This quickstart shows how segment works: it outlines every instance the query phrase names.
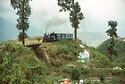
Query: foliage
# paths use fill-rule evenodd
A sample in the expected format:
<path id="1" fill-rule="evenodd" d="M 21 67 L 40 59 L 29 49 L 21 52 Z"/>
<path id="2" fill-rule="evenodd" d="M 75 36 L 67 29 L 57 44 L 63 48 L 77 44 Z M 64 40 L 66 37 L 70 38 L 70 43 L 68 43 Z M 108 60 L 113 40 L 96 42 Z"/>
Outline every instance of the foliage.
<path id="1" fill-rule="evenodd" d="M 60 12 L 63 11 L 69 11 L 69 15 L 71 16 L 69 16 L 72 27 L 76 30 L 74 31 L 75 39 L 77 39 L 77 29 L 79 28 L 78 24 L 80 23 L 80 20 L 84 19 L 83 14 L 81 11 L 81 9 L 79 4 L 76 0 L 76 2 L 73 0 L 58 0 L 58 5 L 61 7 Z"/>
<path id="2" fill-rule="evenodd" d="M 117 31 L 116 26 L 118 25 L 117 21 L 111 21 L 113 20 L 109 21 L 108 22 L 108 26 L 112 26 L 111 27 L 110 29 L 106 31 L 107 35 L 111 37 L 109 38 L 117 38 L 118 36 L 116 32 Z"/>
<path id="3" fill-rule="evenodd" d="M 125 42 L 120 40 L 115 40 L 114 42 L 115 44 L 114 49 L 117 53 L 118 54 L 113 56 L 113 60 L 114 62 L 125 63 L 125 51 L 124 53 L 125 47 Z M 107 49 L 110 44 L 110 40 L 112 39 L 107 39 L 109 40 L 104 41 L 102 44 L 97 47 L 97 50 L 103 54 L 107 56 L 109 56 L 109 54 Z"/>
<path id="4" fill-rule="evenodd" d="M 108 21 L 108 25 L 112 27 L 110 29 L 106 31 L 107 35 L 110 36 L 111 41 L 110 39 L 110 46 L 106 49 L 108 49 L 108 53 L 110 54 L 110 58 L 109 56 L 110 60 L 112 60 L 112 56 L 115 55 L 116 55 L 116 51 L 114 49 L 115 44 L 114 41 L 115 38 L 118 38 L 118 36 L 116 32 L 117 31 L 116 27 L 118 23 L 116 22 L 118 21 L 114 21 L 110 20 L 112 21 Z"/>
<path id="5" fill-rule="evenodd" d="M 107 56 L 104 55 L 97 51 L 97 50 L 87 46 L 83 44 L 82 43 L 82 42 L 78 40 L 77 42 L 79 43 L 76 45 L 74 44 L 72 40 L 61 40 L 63 41 L 59 41 L 54 43 L 44 43 L 44 45 L 46 48 L 45 50 L 49 56 L 51 61 L 52 65 L 59 68 L 60 66 L 60 68 L 66 66 L 68 64 L 74 64 L 78 65 L 81 64 L 77 62 L 78 60 L 77 55 L 78 57 L 79 53 L 84 51 L 85 48 L 86 49 L 89 51 L 90 55 L 90 59 L 89 61 L 85 66 L 93 68 L 106 68 L 110 67 L 110 61 Z M 80 47 L 79 45 L 81 44 L 84 45 L 84 49 Z"/>
<path id="6" fill-rule="evenodd" d="M 124 68 L 124 64 L 122 63 L 111 63 L 111 61 L 107 57 L 96 50 L 97 49 L 91 48 L 83 44 L 82 43 L 79 39 L 77 42 L 78 42 L 78 46 L 73 43 L 73 40 L 64 40 L 53 43 L 44 43 L 45 50 L 49 56 L 51 60 L 52 65 L 49 68 L 47 65 L 42 59 L 38 59 L 37 57 L 31 49 L 15 43 L 13 42 L 8 41 L 0 44 L 0 82 L 1 84 L 5 83 L 14 84 L 12 83 L 17 84 L 17 83 L 22 84 L 46 84 L 58 83 L 57 81 L 62 79 L 64 77 L 70 78 L 73 80 L 78 80 L 84 78 L 95 77 L 99 77 L 102 81 L 103 82 L 105 82 L 105 77 L 110 76 L 123 76 L 125 75 L 125 71 L 123 70 L 113 70 L 112 68 L 116 66 L 120 66 L 120 67 Z M 77 56 L 79 53 L 84 51 L 84 49 L 79 46 L 80 44 L 84 45 L 85 49 L 86 49 L 90 52 L 90 56 L 91 58 L 89 62 L 85 63 L 81 63 L 77 62 Z M 68 66 L 68 64 L 75 64 L 75 67 Z M 93 83 L 95 82 L 90 82 L 90 84 Z M 41 52 L 42 52 L 42 50 L 38 51 Z M 67 57 L 70 56 L 72 57 Z M 100 82 L 98 83 L 99 84 L 100 84 Z"/>
<path id="7" fill-rule="evenodd" d="M 69 72 L 71 75 L 71 79 L 74 80 L 79 80 L 80 79 L 81 71 L 82 70 L 81 67 L 75 66 L 77 67 L 71 67 L 69 68 Z"/>
<path id="8" fill-rule="evenodd" d="M 102 55 L 98 56 L 95 58 L 91 60 L 90 61 L 90 66 L 92 66 L 98 68 L 106 68 L 110 67 L 110 62 L 111 64 L 110 60 L 105 56 Z"/>
<path id="9" fill-rule="evenodd" d="M 20 34 L 18 36 L 18 40 L 21 41 L 24 39 L 22 38 L 27 38 L 28 37 L 26 33 L 20 32 Z"/>
<path id="10" fill-rule="evenodd" d="M 93 68 L 106 68 L 110 67 L 110 64 L 111 62 L 107 56 L 99 52 L 98 49 L 91 47 L 86 46 L 86 49 L 89 51 L 90 55 L 90 59 L 88 63 L 87 62 L 88 67 Z"/>
<path id="11" fill-rule="evenodd" d="M 63 41 L 59 41 L 54 43 L 44 43 L 44 45 L 46 49 L 45 49 L 47 53 L 53 62 L 57 62 L 57 59 L 59 63 L 59 59 L 61 63 L 66 62 L 62 60 L 64 60 L 69 61 L 67 60 L 72 61 L 77 60 L 77 55 L 84 50 L 78 45 L 75 45 L 73 41 L 74 40 L 61 40 Z M 78 44 L 81 44 L 81 41 L 78 41 Z"/>
<path id="12" fill-rule="evenodd" d="M 41 80 L 47 75 L 45 74 L 48 74 L 49 69 L 45 64 L 45 63 L 38 59 L 34 54 L 31 49 L 24 47 L 20 45 L 16 44 L 13 43 L 8 41 L 8 42 L 1 43 L 0 46 L 0 75 L 1 73 L 0 78 L 0 83 L 3 84 L 3 83 L 10 84 L 29 84 L 34 83 L 34 84 L 42 82 Z"/>
<path id="13" fill-rule="evenodd" d="M 31 0 L 10 0 L 11 4 L 11 6 L 15 9 L 17 9 L 17 13 L 16 13 L 19 17 L 17 20 L 18 24 L 17 25 L 17 29 L 20 30 L 21 30 L 21 31 L 18 37 L 19 37 L 19 40 L 21 40 L 23 45 L 25 45 L 25 39 L 27 35 L 26 36 L 25 30 L 26 32 L 29 27 L 28 18 L 31 14 L 31 9 L 29 5 L 29 1 Z"/>

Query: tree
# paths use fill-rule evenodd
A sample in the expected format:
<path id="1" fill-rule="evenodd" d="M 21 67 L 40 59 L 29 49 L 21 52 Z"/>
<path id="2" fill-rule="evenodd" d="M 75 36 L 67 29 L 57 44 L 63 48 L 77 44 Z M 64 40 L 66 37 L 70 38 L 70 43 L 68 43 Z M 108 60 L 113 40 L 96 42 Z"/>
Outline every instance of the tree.
<path id="1" fill-rule="evenodd" d="M 79 28 L 78 24 L 79 26 L 80 20 L 84 19 L 83 14 L 81 11 L 81 9 L 79 4 L 76 0 L 76 2 L 73 0 L 58 0 L 58 5 L 61 7 L 60 12 L 62 11 L 66 11 L 64 12 L 69 11 L 69 15 L 71 16 L 69 16 L 71 24 L 74 29 L 74 33 L 75 37 L 74 35 L 75 39 L 77 39 L 77 29 Z"/>
<path id="2" fill-rule="evenodd" d="M 31 8 L 29 4 L 29 1 L 31 0 L 11 0 L 10 3 L 11 1 L 11 6 L 15 9 L 17 9 L 17 13 L 16 13 L 19 17 L 17 20 L 18 24 L 17 25 L 17 29 L 20 30 L 20 33 L 18 37 L 20 41 L 21 40 L 23 45 L 25 45 L 25 39 L 27 36 L 26 32 L 29 27 L 29 24 L 28 19 L 30 18 L 28 18 L 31 14 Z"/>
<path id="3" fill-rule="evenodd" d="M 108 20 L 108 26 L 110 26 L 110 30 L 109 28 L 106 32 L 108 36 L 110 36 L 111 41 L 110 42 L 110 47 L 109 45 L 108 50 L 110 55 L 109 59 L 110 57 L 110 60 L 112 60 L 112 56 L 115 55 L 116 55 L 116 51 L 114 50 L 115 42 L 114 43 L 115 38 L 118 38 L 118 36 L 116 32 L 117 31 L 116 26 L 118 25 L 117 21 L 110 20 L 109 22 Z"/>

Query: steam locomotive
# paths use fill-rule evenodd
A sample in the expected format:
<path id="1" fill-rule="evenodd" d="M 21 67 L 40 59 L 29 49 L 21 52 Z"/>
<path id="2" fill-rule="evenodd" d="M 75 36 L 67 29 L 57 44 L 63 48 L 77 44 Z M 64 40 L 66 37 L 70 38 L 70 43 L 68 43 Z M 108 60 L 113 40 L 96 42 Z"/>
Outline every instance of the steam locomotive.
<path id="1" fill-rule="evenodd" d="M 69 33 L 53 33 L 55 32 L 48 34 L 45 33 L 43 38 L 43 42 L 54 42 L 65 39 L 70 40 L 74 39 L 73 38 L 73 34 Z"/>

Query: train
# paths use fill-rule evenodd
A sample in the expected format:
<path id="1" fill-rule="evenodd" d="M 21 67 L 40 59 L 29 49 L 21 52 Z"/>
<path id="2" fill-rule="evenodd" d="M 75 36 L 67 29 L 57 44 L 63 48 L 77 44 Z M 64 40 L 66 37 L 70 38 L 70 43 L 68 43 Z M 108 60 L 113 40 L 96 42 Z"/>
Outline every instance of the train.
<path id="1" fill-rule="evenodd" d="M 47 34 L 45 33 L 43 38 L 43 42 L 54 42 L 66 39 L 67 40 L 72 40 L 73 38 L 73 34 L 71 33 L 53 33 L 55 32 Z"/>

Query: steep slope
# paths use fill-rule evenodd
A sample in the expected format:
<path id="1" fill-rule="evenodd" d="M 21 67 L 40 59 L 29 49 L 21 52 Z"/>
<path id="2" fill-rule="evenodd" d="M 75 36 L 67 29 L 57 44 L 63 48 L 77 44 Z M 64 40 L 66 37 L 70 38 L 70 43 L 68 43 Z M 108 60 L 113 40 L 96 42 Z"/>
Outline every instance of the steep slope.
<path id="1" fill-rule="evenodd" d="M 106 65 L 107 67 L 107 64 L 103 64 L 107 62 L 108 63 L 107 61 L 109 61 L 109 59 L 104 55 L 99 52 L 94 48 L 88 46 L 82 43 L 82 41 L 80 40 L 77 41 L 77 44 L 75 44 L 73 40 L 63 40 L 61 41 L 60 41 L 52 43 L 43 43 L 44 51 L 47 52 L 48 55 L 51 61 L 53 67 L 59 67 L 57 68 L 61 67 L 60 68 L 65 66 L 68 65 L 73 64 L 77 65 L 82 64 L 84 63 L 80 63 L 78 62 L 79 58 L 78 60 L 79 53 L 84 51 L 86 48 L 87 52 L 88 50 L 90 55 L 90 60 L 88 63 L 89 64 L 90 61 L 90 63 L 91 64 L 92 62 L 92 65 L 90 66 L 95 67 L 106 67 L 104 66 Z M 99 64 L 100 63 L 101 66 L 97 66 L 96 63 L 97 60 Z M 84 48 L 79 46 L 82 45 L 84 46 Z M 102 61 L 103 58 L 103 63 Z"/>
<path id="2" fill-rule="evenodd" d="M 0 78 L 0 84 L 30 84 L 39 83 L 37 82 L 41 83 L 43 78 L 46 73 L 48 73 L 49 68 L 47 68 L 46 64 L 41 60 L 36 57 L 32 50 L 21 45 L 13 43 L 14 42 L 6 41 L 8 42 L 1 43 L 0 46 L 0 75 L 1 73 Z"/>
<path id="3" fill-rule="evenodd" d="M 79 40 L 78 40 L 76 45 L 74 42 L 74 40 L 63 40 L 61 41 L 60 41 L 52 43 L 42 43 L 42 46 L 37 49 L 36 50 L 37 53 L 39 52 L 39 54 L 37 54 L 33 52 L 35 52 L 33 49 L 25 47 L 22 45 L 17 41 L 7 41 L 0 44 L 0 84 L 6 83 L 25 84 L 37 83 L 42 84 L 40 83 L 47 84 L 52 84 L 52 82 L 57 81 L 60 79 L 61 79 L 66 76 L 70 78 L 71 74 L 67 72 L 69 70 L 70 66 L 83 66 L 96 68 L 96 67 L 100 68 L 104 68 L 108 66 L 109 64 L 109 59 L 104 55 L 99 52 L 95 49 L 88 46 L 84 44 Z M 84 49 L 88 50 L 90 54 L 90 59 L 89 61 L 84 63 L 77 60 L 79 60 L 77 56 L 79 55 L 79 53 L 84 51 Z M 47 64 L 44 59 L 40 57 L 44 53 L 46 53 L 47 57 L 49 60 L 50 61 L 50 65 Z M 33 38 L 29 40 L 32 41 L 30 40 L 37 42 L 35 39 L 37 38 Z M 84 48 L 79 46 L 82 45 L 84 46 Z M 38 55 L 40 56 L 37 56 Z"/>
<path id="4" fill-rule="evenodd" d="M 119 62 L 125 62 L 125 41 L 123 41 L 118 39 L 116 40 L 115 41 L 115 48 L 114 49 L 116 50 L 117 54 L 117 56 L 114 56 L 113 60 L 114 58 L 114 61 Z M 105 41 L 103 43 L 97 47 L 97 50 L 106 55 L 107 56 L 109 56 L 108 51 L 107 49 L 110 44 L 110 40 L 109 39 Z"/>

